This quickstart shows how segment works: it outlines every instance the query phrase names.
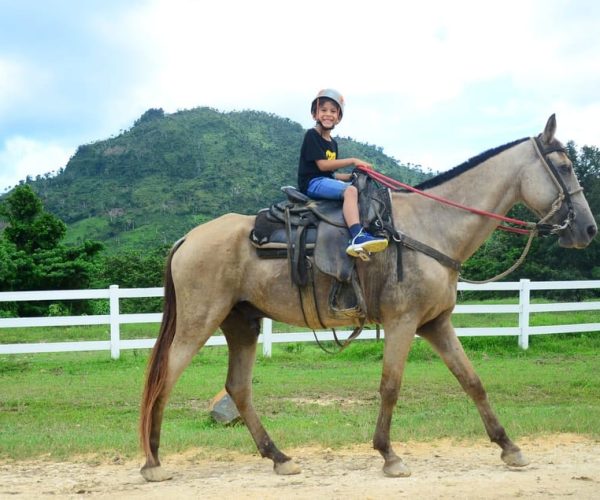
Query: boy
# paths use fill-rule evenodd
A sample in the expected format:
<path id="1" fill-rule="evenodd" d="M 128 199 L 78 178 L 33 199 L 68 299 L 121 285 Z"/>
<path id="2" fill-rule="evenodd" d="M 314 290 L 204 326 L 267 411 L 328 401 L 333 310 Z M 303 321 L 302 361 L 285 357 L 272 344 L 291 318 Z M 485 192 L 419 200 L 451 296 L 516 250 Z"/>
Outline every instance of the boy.
<path id="1" fill-rule="evenodd" d="M 338 159 L 338 144 L 331 136 L 331 132 L 343 117 L 344 98 L 338 91 L 331 89 L 323 89 L 311 103 L 311 114 L 316 123 L 315 127 L 306 131 L 300 154 L 298 173 L 298 186 L 300 191 L 312 198 L 321 199 L 343 200 L 343 215 L 351 236 L 346 252 L 350 256 L 357 257 L 362 252 L 382 252 L 388 245 L 387 239 L 375 237 L 362 228 L 359 218 L 358 201 L 358 191 L 350 182 L 352 175 L 345 173 L 334 173 L 336 170 L 354 165 L 372 168 L 370 164 L 355 158 Z"/>

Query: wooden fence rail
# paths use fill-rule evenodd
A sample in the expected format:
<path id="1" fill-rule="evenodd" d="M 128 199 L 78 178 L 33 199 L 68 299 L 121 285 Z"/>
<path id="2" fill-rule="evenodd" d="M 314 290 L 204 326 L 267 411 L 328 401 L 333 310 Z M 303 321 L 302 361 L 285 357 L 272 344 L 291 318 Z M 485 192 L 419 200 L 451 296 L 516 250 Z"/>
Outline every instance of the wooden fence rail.
<path id="1" fill-rule="evenodd" d="M 151 348 L 157 339 L 121 339 L 120 325 L 135 323 L 160 323 L 162 313 L 120 314 L 120 299 L 132 298 L 163 297 L 163 288 L 120 288 L 116 285 L 112 285 L 107 289 L 48 291 L 0 292 L 0 302 L 85 300 L 104 299 L 109 302 L 109 315 L 95 315 L 13 318 L 0 318 L 0 354 L 109 350 L 113 359 L 119 358 L 121 349 Z M 458 291 L 518 291 L 519 304 L 457 305 L 453 314 L 509 313 L 518 315 L 518 324 L 511 327 L 456 328 L 458 336 L 517 336 L 520 348 L 528 349 L 530 335 L 600 331 L 600 323 L 530 326 L 530 314 L 546 312 L 600 310 L 599 301 L 531 304 L 531 293 L 536 291 L 551 290 L 600 289 L 600 281 L 534 282 L 524 279 L 517 282 L 504 282 L 479 285 L 459 283 Z M 2 344 L 1 328 L 76 326 L 77 325 L 110 325 L 110 339 L 101 341 Z M 308 342 L 314 341 L 313 332 L 273 333 L 272 320 L 265 318 L 263 322 L 259 343 L 263 345 L 263 355 L 271 356 L 273 343 Z M 224 336 L 212 336 L 206 345 L 225 345 Z M 364 330 L 358 339 L 375 339 L 376 330 Z M 321 330 L 318 334 L 319 340 L 333 340 L 332 332 Z M 346 339 L 350 331 L 339 331 L 338 338 Z M 382 330 L 382 339 L 386 333 Z"/>

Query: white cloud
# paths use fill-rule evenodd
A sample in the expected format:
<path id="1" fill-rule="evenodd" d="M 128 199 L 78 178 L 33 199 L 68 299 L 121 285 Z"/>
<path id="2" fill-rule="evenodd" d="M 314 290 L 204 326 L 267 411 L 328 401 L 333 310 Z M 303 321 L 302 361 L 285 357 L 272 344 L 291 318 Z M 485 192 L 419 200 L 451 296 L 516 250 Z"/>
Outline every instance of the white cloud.
<path id="1" fill-rule="evenodd" d="M 7 58 L 0 59 L 0 113 L 4 112 L 17 101 L 21 99 L 25 92 L 27 77 L 27 71 L 23 64 Z"/>
<path id="2" fill-rule="evenodd" d="M 26 58 L 0 57 L 0 121 L 12 120 L 21 113 L 30 118 L 37 113 L 43 113 L 45 108 L 52 109 L 54 103 L 50 102 L 47 106 L 40 97 L 52 95 L 53 76 L 45 67 Z"/>
<path id="3" fill-rule="evenodd" d="M 34 177 L 53 172 L 65 166 L 73 152 L 70 148 L 51 143 L 45 143 L 18 136 L 6 140 L 0 153 L 0 185 L 5 189 L 28 176 Z"/>
<path id="4" fill-rule="evenodd" d="M 594 103 L 579 107 L 566 102 L 557 102 L 555 106 L 557 121 L 557 137 L 564 142 L 571 139 L 574 140 L 579 147 L 586 145 L 600 147 L 600 128 L 598 125 L 598 118 L 600 115 L 600 99 Z"/>

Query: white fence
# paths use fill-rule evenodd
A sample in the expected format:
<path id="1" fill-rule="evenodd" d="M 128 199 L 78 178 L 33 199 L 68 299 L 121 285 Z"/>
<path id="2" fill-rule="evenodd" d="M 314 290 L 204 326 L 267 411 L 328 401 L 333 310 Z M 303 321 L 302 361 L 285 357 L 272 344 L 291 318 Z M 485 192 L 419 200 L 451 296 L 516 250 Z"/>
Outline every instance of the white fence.
<path id="1" fill-rule="evenodd" d="M 69 326 L 82 325 L 110 325 L 110 339 L 103 341 L 92 341 L 41 343 L 0 344 L 0 354 L 110 350 L 112 358 L 117 359 L 123 349 L 152 348 L 156 339 L 120 339 L 120 325 L 135 323 L 160 323 L 162 313 L 120 314 L 119 301 L 126 298 L 163 297 L 163 287 L 136 289 L 123 288 L 113 285 L 108 289 L 56 291 L 0 292 L 0 302 L 33 301 L 55 301 L 91 299 L 107 299 L 109 303 L 109 315 L 97 315 L 19 318 L 0 318 L 0 341 L 2 328 Z M 600 281 L 532 282 L 528 279 L 517 282 L 506 282 L 478 285 L 459 283 L 458 291 L 519 291 L 519 304 L 458 305 L 453 314 L 507 313 L 518 314 L 518 324 L 513 327 L 456 328 L 458 336 L 516 336 L 520 347 L 528 349 L 530 335 L 600 331 L 600 323 L 530 326 L 530 313 L 600 310 L 600 302 L 576 302 L 531 304 L 531 292 L 545 290 L 600 289 Z M 273 333 L 271 319 L 264 319 L 259 341 L 263 346 L 263 355 L 271 357 L 272 343 L 308 342 L 314 341 L 313 332 Z M 206 345 L 226 345 L 225 337 L 212 335 Z M 334 340 L 332 331 L 317 332 L 320 341 Z M 364 330 L 358 339 L 375 339 L 376 330 Z M 350 331 L 339 331 L 338 338 L 346 339 Z"/>

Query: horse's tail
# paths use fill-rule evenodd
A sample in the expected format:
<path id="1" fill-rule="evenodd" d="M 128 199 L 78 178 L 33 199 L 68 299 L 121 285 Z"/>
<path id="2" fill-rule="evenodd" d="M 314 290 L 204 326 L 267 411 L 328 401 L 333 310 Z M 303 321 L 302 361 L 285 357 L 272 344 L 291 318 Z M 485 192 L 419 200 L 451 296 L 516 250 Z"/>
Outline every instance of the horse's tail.
<path id="1" fill-rule="evenodd" d="M 150 437 L 153 423 L 153 408 L 164 386 L 168 364 L 168 355 L 176 330 L 176 297 L 171 268 L 172 258 L 176 251 L 186 239 L 181 239 L 173 246 L 167 259 L 164 277 L 164 301 L 162 321 L 157 340 L 152 351 L 147 370 L 141 406 L 140 423 L 140 437 L 141 445 L 147 457 L 151 455 Z"/>

